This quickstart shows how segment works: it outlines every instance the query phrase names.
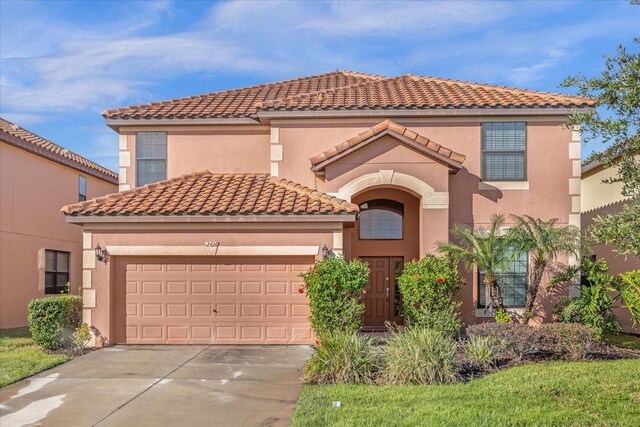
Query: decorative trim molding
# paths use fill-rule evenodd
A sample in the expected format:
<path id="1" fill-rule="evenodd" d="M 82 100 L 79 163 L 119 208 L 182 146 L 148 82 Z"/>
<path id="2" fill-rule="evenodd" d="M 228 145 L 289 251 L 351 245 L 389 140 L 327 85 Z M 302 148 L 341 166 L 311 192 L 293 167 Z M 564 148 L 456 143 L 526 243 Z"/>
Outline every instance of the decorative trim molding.
<path id="1" fill-rule="evenodd" d="M 200 231 L 234 231 L 273 232 L 297 230 L 308 232 L 316 231 L 325 232 L 331 232 L 343 229 L 343 222 L 270 222 L 266 223 L 252 222 L 242 222 L 238 223 L 228 222 L 200 223 L 191 223 L 187 222 L 169 223 L 158 222 L 152 223 L 135 222 L 133 223 L 96 223 L 86 224 L 84 228 L 94 231 L 129 231 L 144 232 L 161 230 L 164 231 L 182 231 L 187 230 L 195 232 Z"/>
<path id="2" fill-rule="evenodd" d="M 478 184 L 478 190 L 499 190 L 512 191 L 528 190 L 530 189 L 528 181 L 479 181 Z"/>
<path id="3" fill-rule="evenodd" d="M 581 152 L 582 146 L 581 142 L 572 142 L 568 144 L 569 154 L 569 158 L 572 159 L 581 159 Z"/>
<path id="4" fill-rule="evenodd" d="M 581 179 L 579 178 L 569 178 L 569 194 L 572 195 L 580 195 L 581 193 Z"/>
<path id="5" fill-rule="evenodd" d="M 93 249 L 89 249 L 91 250 L 83 250 L 83 269 L 94 269 L 96 266 L 96 262 L 95 253 Z"/>
<path id="6" fill-rule="evenodd" d="M 108 245 L 106 249 L 110 256 L 317 256 L 320 250 L 320 246 L 229 246 L 207 247 L 203 244 L 202 246 L 112 246 Z"/>
<path id="7" fill-rule="evenodd" d="M 89 249 L 93 249 L 92 238 L 92 232 L 90 231 L 83 231 L 83 248 L 84 250 Z"/>
<path id="8" fill-rule="evenodd" d="M 352 197 L 359 192 L 368 188 L 380 185 L 394 185 L 409 189 L 421 197 L 422 209 L 447 209 L 449 206 L 449 192 L 436 192 L 433 187 L 421 180 L 413 176 L 391 170 L 381 170 L 377 173 L 371 173 L 363 175 L 351 181 L 340 188 L 337 193 L 331 194 L 346 201 L 351 201 Z"/>

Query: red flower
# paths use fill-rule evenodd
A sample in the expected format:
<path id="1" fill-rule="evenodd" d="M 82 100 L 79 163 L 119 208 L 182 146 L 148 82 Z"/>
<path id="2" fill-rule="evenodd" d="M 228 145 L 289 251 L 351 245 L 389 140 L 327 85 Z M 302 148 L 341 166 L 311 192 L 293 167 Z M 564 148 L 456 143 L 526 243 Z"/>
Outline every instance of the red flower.
<path id="1" fill-rule="evenodd" d="M 414 279 L 417 280 L 421 279 L 420 278 L 420 276 L 416 274 L 415 276 L 414 274 Z"/>
<path id="2" fill-rule="evenodd" d="M 320 341 L 319 340 L 315 340 L 316 347 L 317 346 L 321 345 L 320 344 Z"/>
<path id="3" fill-rule="evenodd" d="M 333 287 L 337 286 L 337 284 L 334 280 L 334 282 L 332 282 L 332 286 L 335 286 Z"/>
<path id="4" fill-rule="evenodd" d="M 304 293 L 304 290 L 301 288 L 299 288 L 298 291 L 298 293 L 302 293 L 300 294 Z"/>
<path id="5" fill-rule="evenodd" d="M 441 276 L 438 278 L 438 282 L 441 283 L 445 283 L 445 278 Z"/>
<path id="6" fill-rule="evenodd" d="M 467 286 L 468 284 L 467 280 L 465 280 L 467 279 L 463 280 L 463 286 Z"/>
<path id="7" fill-rule="evenodd" d="M 367 291 L 365 290 L 361 291 L 364 293 L 362 294 L 367 294 Z"/>

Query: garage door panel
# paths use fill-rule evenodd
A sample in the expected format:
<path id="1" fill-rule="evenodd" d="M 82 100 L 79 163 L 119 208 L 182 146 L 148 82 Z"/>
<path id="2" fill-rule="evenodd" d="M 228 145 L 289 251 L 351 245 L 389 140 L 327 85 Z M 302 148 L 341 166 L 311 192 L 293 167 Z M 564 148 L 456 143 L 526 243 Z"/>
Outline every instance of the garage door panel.
<path id="1" fill-rule="evenodd" d="M 191 262 L 179 261 L 152 261 L 137 260 L 126 264 L 125 275 L 126 290 L 122 310 L 124 315 L 125 333 L 124 343 L 209 344 L 256 344 L 267 343 L 278 344 L 309 343 L 313 340 L 309 320 L 309 310 L 306 296 L 298 292 L 304 284 L 298 275 L 300 271 L 306 271 L 313 262 L 313 258 L 273 261 L 238 258 L 217 263 L 206 260 L 195 259 Z"/>

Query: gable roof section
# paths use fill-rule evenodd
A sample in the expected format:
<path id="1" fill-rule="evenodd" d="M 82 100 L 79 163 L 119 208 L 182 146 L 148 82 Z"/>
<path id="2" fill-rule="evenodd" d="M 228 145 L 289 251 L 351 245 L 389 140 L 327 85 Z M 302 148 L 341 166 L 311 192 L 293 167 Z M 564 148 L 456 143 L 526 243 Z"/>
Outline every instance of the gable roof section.
<path id="1" fill-rule="evenodd" d="M 532 108 L 536 107 L 551 108 L 578 108 L 595 106 L 595 100 L 585 97 L 571 96 L 521 89 L 438 78 L 409 75 L 361 82 L 340 88 L 330 88 L 320 91 L 261 102 L 256 107 L 263 110 L 300 110 L 355 109 L 418 108 L 424 109 L 457 108 Z"/>
<path id="2" fill-rule="evenodd" d="M 114 184 L 118 184 L 118 175 L 114 172 L 102 166 L 66 149 L 19 126 L 4 119 L 0 118 L 0 140 L 61 164 L 75 169 Z"/>
<path id="3" fill-rule="evenodd" d="M 358 206 L 335 197 L 324 194 L 287 180 L 271 177 L 267 174 L 215 174 L 208 171 L 201 171 L 118 193 L 63 207 L 61 213 L 72 216 L 156 216 L 175 215 L 179 216 L 210 215 L 329 215 L 356 214 L 359 210 Z"/>
<path id="4" fill-rule="evenodd" d="M 330 88 L 347 86 L 364 81 L 380 79 L 384 77 L 368 74 L 345 71 L 334 72 L 277 82 L 183 98 L 107 110 L 101 114 L 107 119 L 124 118 L 178 118 L 257 117 L 256 104 L 265 101 L 324 90 Z"/>
<path id="5" fill-rule="evenodd" d="M 581 97 L 439 78 L 408 75 L 389 77 L 346 71 L 337 71 L 324 74 L 183 98 L 107 110 L 101 114 L 107 119 L 200 119 L 223 118 L 257 118 L 260 111 L 397 109 L 531 108 L 587 108 L 596 106 L 595 99 Z"/>
<path id="6" fill-rule="evenodd" d="M 466 156 L 460 153 L 455 152 L 428 139 L 407 128 L 389 120 L 385 120 L 377 125 L 316 156 L 310 158 L 311 168 L 314 172 L 319 172 L 332 163 L 366 146 L 384 136 L 388 135 L 408 146 L 444 164 L 456 173 L 461 168 Z"/>

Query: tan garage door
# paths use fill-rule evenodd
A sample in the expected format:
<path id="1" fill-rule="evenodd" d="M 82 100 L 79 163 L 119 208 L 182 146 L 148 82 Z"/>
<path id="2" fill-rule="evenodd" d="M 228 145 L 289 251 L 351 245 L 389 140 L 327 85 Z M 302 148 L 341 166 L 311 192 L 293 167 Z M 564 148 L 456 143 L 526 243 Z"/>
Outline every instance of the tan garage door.
<path id="1" fill-rule="evenodd" d="M 269 258 L 198 259 L 132 259 L 119 261 L 122 280 L 118 280 L 116 292 L 117 328 L 117 339 L 119 343 L 140 344 L 304 344 L 312 341 L 307 300 L 304 294 L 299 293 L 302 283 L 299 273 L 308 269 L 313 263 L 313 257 L 295 258 Z"/>

